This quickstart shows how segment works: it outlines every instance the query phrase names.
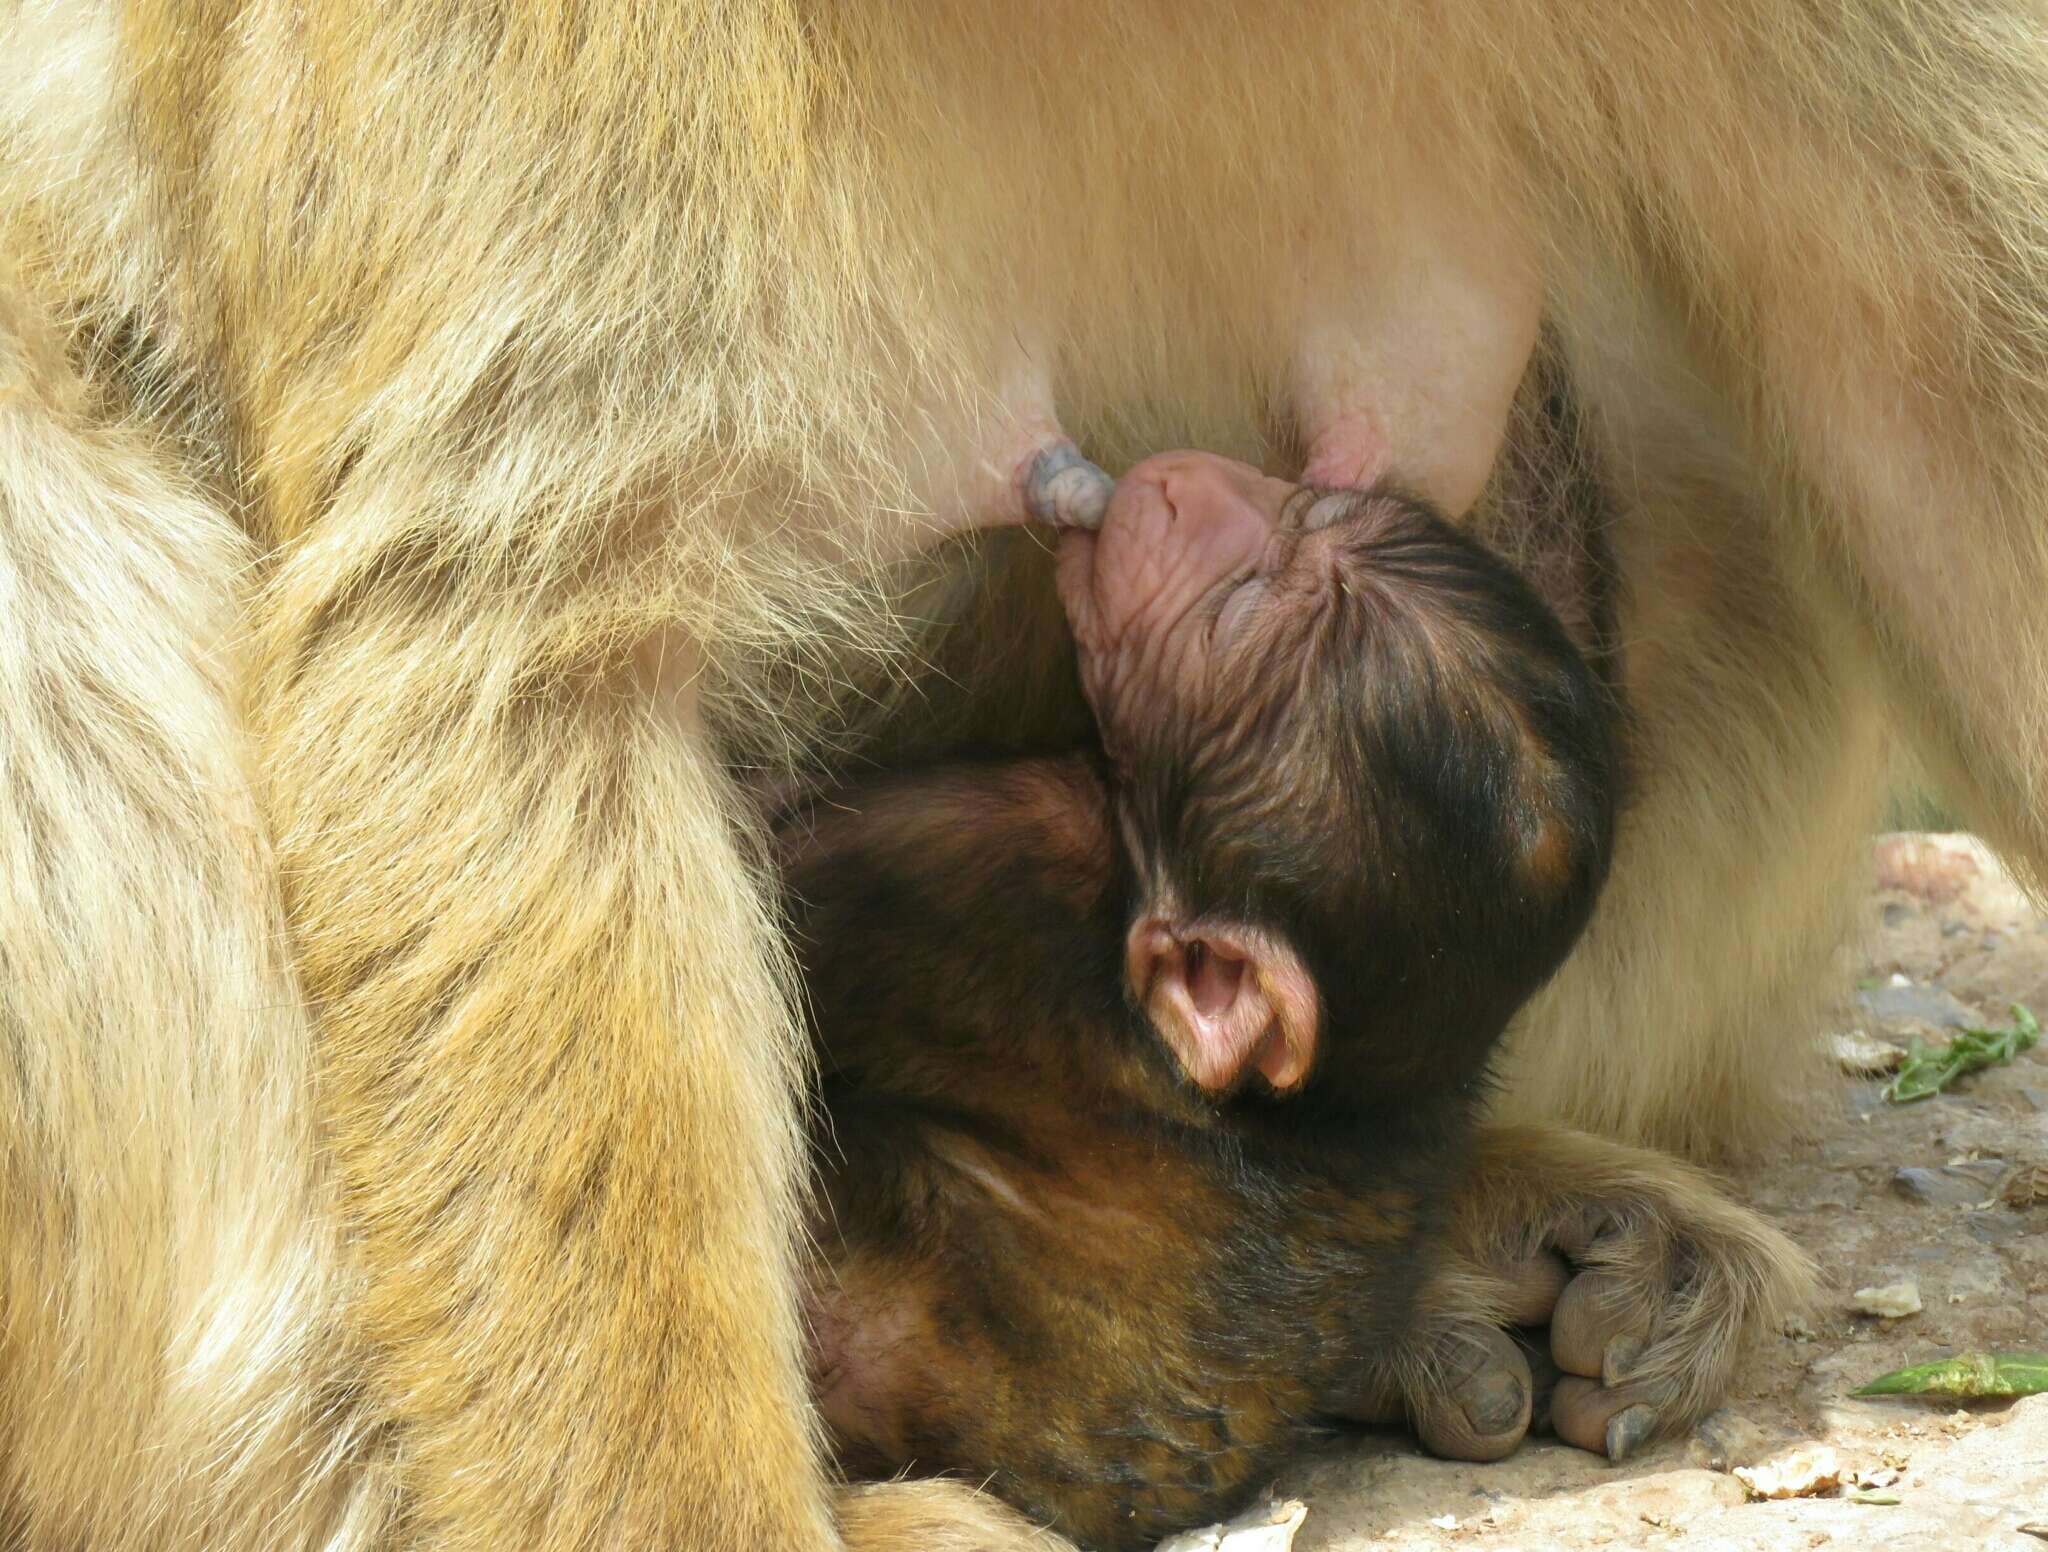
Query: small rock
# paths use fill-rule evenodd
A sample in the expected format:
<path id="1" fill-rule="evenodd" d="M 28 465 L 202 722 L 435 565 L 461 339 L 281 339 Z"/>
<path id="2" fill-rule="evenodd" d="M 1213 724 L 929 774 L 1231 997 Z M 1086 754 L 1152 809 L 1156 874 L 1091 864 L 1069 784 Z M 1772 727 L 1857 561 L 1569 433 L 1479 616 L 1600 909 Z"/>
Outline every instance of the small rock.
<path id="1" fill-rule="evenodd" d="M 2032 920 L 2031 902 L 1984 843 L 1968 835 L 1930 832 L 1894 832 L 1877 837 L 1873 848 L 1876 878 L 1879 888 L 1899 890 L 1930 904 L 1954 903 L 1987 920 Z"/>
<path id="2" fill-rule="evenodd" d="M 1882 910 L 1882 925 L 1887 928 L 1894 928 L 1902 925 L 1914 914 L 1911 908 L 1904 903 L 1895 901 L 1885 904 Z"/>
<path id="3" fill-rule="evenodd" d="M 1910 1280 L 1858 1289 L 1851 1299 L 1851 1308 L 1859 1313 L 1886 1318 L 1897 1319 L 1919 1313 L 1923 1308 L 1917 1284 Z"/>
<path id="4" fill-rule="evenodd" d="M 1902 1167 L 1894 1171 L 1891 1182 L 1894 1193 L 1925 1205 L 1961 1206 L 1979 1200 L 1972 1186 L 1945 1177 L 1938 1171 L 1922 1167 Z"/>
<path id="5" fill-rule="evenodd" d="M 1897 1169 L 1890 1180 L 1893 1191 L 1909 1200 L 1936 1206 L 1977 1206 L 1995 1196 L 2006 1170 L 2005 1160 L 1991 1159 L 1952 1164 L 1936 1169 L 1908 1166 Z"/>
<path id="6" fill-rule="evenodd" d="M 1861 990 L 1857 993 L 1858 1001 L 1870 1016 L 1881 1023 L 1920 1023 L 1944 1030 L 1982 1025 L 1982 1016 L 1942 989 L 1918 985 L 1895 976 L 1891 984 Z"/>
<path id="7" fill-rule="evenodd" d="M 2028 1232 L 2031 1226 L 2027 1217 L 2007 1212 L 1974 1212 L 1966 1215 L 1964 1226 L 1971 1237 L 1986 1245 L 1997 1246 L 2006 1244 Z"/>
<path id="8" fill-rule="evenodd" d="M 1984 1200 L 1994 1194 L 2007 1171 L 2007 1162 L 2003 1157 L 1953 1158 L 1943 1166 L 1943 1173 L 1973 1181 L 1984 1189 Z"/>
<path id="9" fill-rule="evenodd" d="M 1754 1468 L 1735 1468 L 1733 1474 L 1754 1499 L 1781 1499 L 1818 1496 L 1836 1490 L 1842 1483 L 1842 1468 L 1835 1451 L 1829 1446 L 1816 1444 L 1803 1446 L 1776 1460 Z"/>
<path id="10" fill-rule="evenodd" d="M 1696 1463 L 1710 1470 L 1725 1472 L 1736 1466 L 1751 1466 L 1763 1459 L 1767 1451 L 1765 1435 L 1758 1426 L 1738 1413 L 1724 1408 L 1709 1415 L 1696 1424 L 1687 1452 Z"/>
<path id="11" fill-rule="evenodd" d="M 2048 1202 L 2048 1165 L 2028 1164 L 2018 1168 L 2004 1184 L 2000 1194 L 2006 1205 L 2017 1210 L 2024 1210 Z"/>

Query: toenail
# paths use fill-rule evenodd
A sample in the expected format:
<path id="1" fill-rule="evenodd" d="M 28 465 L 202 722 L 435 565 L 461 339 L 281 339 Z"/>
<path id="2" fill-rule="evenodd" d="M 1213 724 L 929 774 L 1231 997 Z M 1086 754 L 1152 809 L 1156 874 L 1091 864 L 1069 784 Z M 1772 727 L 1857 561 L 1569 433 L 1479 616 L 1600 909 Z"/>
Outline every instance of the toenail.
<path id="1" fill-rule="evenodd" d="M 1646 1405 L 1635 1405 L 1624 1410 L 1609 1420 L 1605 1432 L 1606 1451 L 1610 1461 L 1616 1463 L 1624 1461 L 1648 1438 L 1656 1423 L 1656 1411 Z"/>

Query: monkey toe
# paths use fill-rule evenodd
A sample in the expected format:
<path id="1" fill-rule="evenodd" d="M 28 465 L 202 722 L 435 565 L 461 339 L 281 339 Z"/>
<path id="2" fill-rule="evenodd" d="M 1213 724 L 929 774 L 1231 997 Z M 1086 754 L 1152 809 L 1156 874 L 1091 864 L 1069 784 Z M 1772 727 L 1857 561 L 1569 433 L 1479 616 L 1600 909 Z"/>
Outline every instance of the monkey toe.
<path id="1" fill-rule="evenodd" d="M 1610 1387 L 1622 1383 L 1634 1369 L 1651 1334 L 1652 1313 L 1645 1308 L 1641 1281 L 1618 1270 L 1594 1269 L 1572 1278 L 1557 1297 L 1550 1321 L 1552 1355 L 1562 1372 L 1597 1380 Z"/>
<path id="2" fill-rule="evenodd" d="M 1548 1421 L 1557 1438 L 1620 1463 L 1666 1427 L 1681 1420 L 1670 1348 L 1684 1346 L 1684 1332 L 1669 1327 L 1670 1304 L 1677 1292 L 1661 1236 L 1612 1232 L 1580 1249 L 1595 1263 L 1571 1278 L 1557 1299 L 1550 1321 L 1549 1352 L 1562 1376 L 1551 1391 Z M 1690 1372 L 1694 1365 L 1679 1365 L 1679 1373 Z"/>
<path id="3" fill-rule="evenodd" d="M 1712 1278 L 1702 1281 L 1699 1267 L 1664 1233 L 1647 1227 L 1638 1231 L 1614 1230 L 1579 1251 L 1591 1264 L 1572 1278 L 1558 1298 L 1549 1329 L 1549 1352 L 1562 1376 L 1551 1393 L 1548 1422 L 1561 1440 L 1622 1462 L 1655 1437 L 1682 1427 L 1716 1389 L 1728 1366 L 1731 1293 Z"/>
<path id="4" fill-rule="evenodd" d="M 1584 1377 L 1568 1374 L 1558 1380 L 1551 1395 L 1550 1422 L 1554 1433 L 1564 1442 L 1604 1455 L 1619 1464 L 1656 1433 L 1661 1419 L 1658 1408 L 1633 1387 L 1606 1387 Z"/>
<path id="5" fill-rule="evenodd" d="M 1411 1400 L 1412 1421 L 1421 1444 L 1430 1452 L 1446 1459 L 1479 1462 L 1499 1460 L 1514 1450 L 1527 1433 L 1531 1417 L 1532 1389 L 1530 1366 L 1523 1352 L 1506 1332 L 1476 1327 L 1446 1338 L 1429 1388 Z"/>

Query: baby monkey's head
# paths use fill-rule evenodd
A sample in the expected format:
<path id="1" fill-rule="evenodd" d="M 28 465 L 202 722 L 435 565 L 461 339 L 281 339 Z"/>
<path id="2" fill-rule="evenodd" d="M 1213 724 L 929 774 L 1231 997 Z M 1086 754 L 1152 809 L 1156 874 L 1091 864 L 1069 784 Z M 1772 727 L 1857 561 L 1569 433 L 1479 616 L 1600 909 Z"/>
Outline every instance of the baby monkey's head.
<path id="1" fill-rule="evenodd" d="M 1100 531 L 1062 534 L 1059 583 L 1113 776 L 1114 809 L 1133 901 L 1126 947 L 1127 985 L 1196 1084 L 1222 1094 L 1249 1079 L 1288 1093 L 1324 1066 L 1352 1068 L 1388 1089 L 1474 1075 L 1511 1015 L 1554 971 L 1584 925 L 1606 871 L 1613 831 L 1616 765 L 1608 706 L 1598 683 L 1552 613 L 1512 569 L 1415 500 L 1390 491 L 1321 491 L 1209 455 L 1176 452 L 1144 461 L 1119 482 Z"/>

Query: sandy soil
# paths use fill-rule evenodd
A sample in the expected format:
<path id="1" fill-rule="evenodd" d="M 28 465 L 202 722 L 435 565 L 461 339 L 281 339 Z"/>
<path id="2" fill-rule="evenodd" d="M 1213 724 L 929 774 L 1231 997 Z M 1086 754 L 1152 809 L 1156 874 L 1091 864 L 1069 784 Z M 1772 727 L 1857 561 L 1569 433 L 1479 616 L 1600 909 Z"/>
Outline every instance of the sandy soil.
<path id="1" fill-rule="evenodd" d="M 2048 1040 L 2010 1067 L 1965 1078 L 1950 1093 L 1906 1107 L 1882 1101 L 1883 1079 L 1841 1075 L 1812 1141 L 1734 1177 L 1738 1191 L 1785 1226 L 1821 1263 L 1830 1291 L 1804 1327 L 1767 1336 L 1747 1359 L 1727 1405 L 1690 1438 L 1664 1443 L 1618 1466 L 1542 1439 L 1495 1467 L 1435 1462 L 1395 1439 L 1352 1440 L 1298 1466 L 1280 1486 L 1311 1506 L 1295 1552 L 1363 1552 L 1399 1548 L 1684 1548 L 1691 1552 L 1837 1547 L 2048 1549 L 2048 1395 L 2006 1403 L 1851 1399 L 1855 1386 L 1892 1368 L 1968 1350 L 2048 1349 Z M 1856 999 L 1840 1010 L 1837 1025 L 1901 1044 L 1928 1026 L 2005 1025 L 2010 1002 L 2025 1002 L 2048 1024 L 2048 922 L 1966 838 L 1900 835 L 1877 841 L 1878 880 Z M 1857 1503 L 1844 1496 L 1753 1503 L 1728 1467 L 1769 1461 L 1820 1442 L 1848 1469 L 1901 1468 L 1891 1505 Z M 1904 1281 L 1917 1284 L 1923 1312 L 1893 1321 L 1852 1312 L 1854 1290 Z"/>

